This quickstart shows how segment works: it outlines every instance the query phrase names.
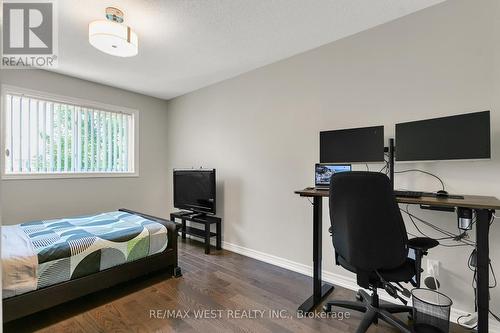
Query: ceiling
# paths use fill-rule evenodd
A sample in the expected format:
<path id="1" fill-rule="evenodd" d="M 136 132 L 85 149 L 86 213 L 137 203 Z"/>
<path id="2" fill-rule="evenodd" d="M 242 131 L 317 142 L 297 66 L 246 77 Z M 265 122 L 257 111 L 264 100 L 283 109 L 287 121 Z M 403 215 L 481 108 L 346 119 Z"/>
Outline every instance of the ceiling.
<path id="1" fill-rule="evenodd" d="M 56 72 L 165 99 L 169 99 L 328 43 L 395 19 L 443 1 L 438 0 L 236 0 L 62 0 L 58 2 L 59 18 L 59 67 Z M 119 58 L 102 53 L 91 46 L 88 41 L 88 25 L 91 21 L 104 18 L 104 11 L 106 6 L 116 6 L 125 12 L 125 23 L 131 26 L 139 35 L 139 55 L 132 58 Z"/>

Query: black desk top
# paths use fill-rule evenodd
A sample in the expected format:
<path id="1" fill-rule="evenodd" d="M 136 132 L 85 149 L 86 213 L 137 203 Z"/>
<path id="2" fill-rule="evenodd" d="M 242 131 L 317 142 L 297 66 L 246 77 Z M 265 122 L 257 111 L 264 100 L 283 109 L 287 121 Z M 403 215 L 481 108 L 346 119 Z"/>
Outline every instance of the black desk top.
<path id="1" fill-rule="evenodd" d="M 495 197 L 489 196 L 464 195 L 463 199 L 442 198 L 430 197 L 411 198 L 403 197 L 396 197 L 396 201 L 399 203 L 409 204 L 424 205 L 443 207 L 458 207 L 480 209 L 491 209 L 493 210 L 500 209 L 500 200 Z M 295 191 L 295 193 L 303 197 L 328 197 L 329 194 L 328 190 L 306 189 Z"/>

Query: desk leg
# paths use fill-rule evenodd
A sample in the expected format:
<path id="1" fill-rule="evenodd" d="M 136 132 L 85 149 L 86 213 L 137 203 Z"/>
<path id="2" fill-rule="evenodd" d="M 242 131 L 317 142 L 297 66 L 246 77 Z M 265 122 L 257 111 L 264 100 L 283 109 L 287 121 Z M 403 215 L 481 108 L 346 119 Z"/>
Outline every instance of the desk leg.
<path id="1" fill-rule="evenodd" d="M 322 285 L 321 275 L 322 267 L 322 197 L 314 197 L 313 206 L 313 295 L 311 296 L 299 307 L 298 311 L 305 312 L 311 312 L 322 300 L 326 296 L 335 288 L 331 285 L 327 284 Z"/>
<path id="2" fill-rule="evenodd" d="M 480 210 L 476 210 L 477 219 L 476 226 L 477 265 L 477 296 L 478 318 L 478 324 L 477 328 L 479 333 L 488 332 L 489 300 L 489 225 L 492 215 L 491 211 L 484 209 Z"/>

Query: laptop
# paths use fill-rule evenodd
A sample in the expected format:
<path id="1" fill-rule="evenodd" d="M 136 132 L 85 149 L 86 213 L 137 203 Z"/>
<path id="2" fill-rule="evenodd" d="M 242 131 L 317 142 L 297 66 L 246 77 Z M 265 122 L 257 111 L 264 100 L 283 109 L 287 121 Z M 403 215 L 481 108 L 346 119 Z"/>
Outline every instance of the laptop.
<path id="1" fill-rule="evenodd" d="M 330 180 L 332 176 L 336 173 L 341 172 L 348 172 L 352 170 L 351 164 L 323 164 L 317 163 L 315 166 L 315 189 L 320 190 L 328 190 L 330 185 Z"/>

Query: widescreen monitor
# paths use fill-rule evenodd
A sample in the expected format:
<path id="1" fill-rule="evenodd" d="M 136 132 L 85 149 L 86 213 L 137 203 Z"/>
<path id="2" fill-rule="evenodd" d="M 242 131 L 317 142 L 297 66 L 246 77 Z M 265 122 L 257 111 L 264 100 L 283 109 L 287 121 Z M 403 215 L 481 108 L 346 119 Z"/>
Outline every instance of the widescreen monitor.
<path id="1" fill-rule="evenodd" d="M 487 159 L 491 158 L 491 144 L 490 111 L 485 111 L 445 117 L 396 124 L 396 161 L 419 161 L 452 160 Z"/>
<path id="2" fill-rule="evenodd" d="M 376 126 L 374 127 L 369 127 L 350 129 L 345 129 L 320 132 L 320 163 L 357 163 L 384 162 L 384 126 Z"/>

